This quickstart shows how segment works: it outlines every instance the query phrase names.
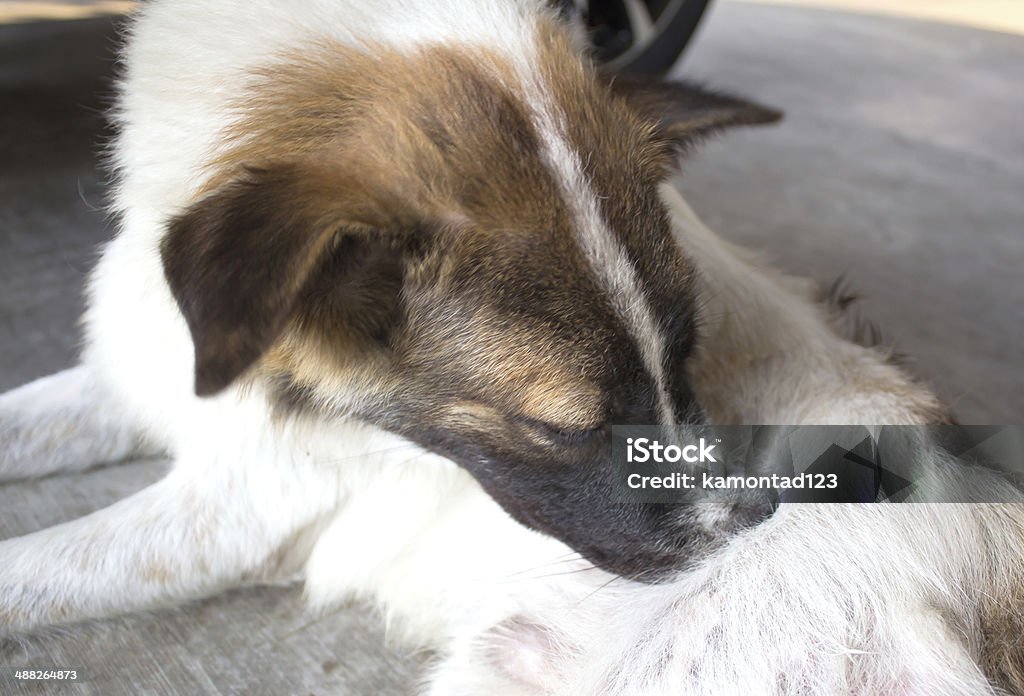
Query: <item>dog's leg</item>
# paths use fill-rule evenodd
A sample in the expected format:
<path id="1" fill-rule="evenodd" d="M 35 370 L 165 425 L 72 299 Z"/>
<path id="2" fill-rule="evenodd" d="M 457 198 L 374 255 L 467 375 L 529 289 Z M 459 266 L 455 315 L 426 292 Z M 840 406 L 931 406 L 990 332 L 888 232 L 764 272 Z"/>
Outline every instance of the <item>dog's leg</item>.
<path id="1" fill-rule="evenodd" d="M 249 459 L 232 470 L 213 461 L 179 462 L 169 476 L 127 499 L 80 519 L 0 543 L 0 634 L 28 631 L 38 627 L 160 607 L 249 583 L 280 581 L 295 577 L 325 519 L 335 509 L 340 495 L 336 472 L 290 462 L 285 466 Z"/>
<path id="2" fill-rule="evenodd" d="M 61 472 L 82 470 L 97 464 L 122 460 L 134 455 L 153 454 L 153 448 L 146 445 L 139 430 L 105 395 L 88 365 L 83 364 L 35 381 L 0 395 L 0 482 Z"/>

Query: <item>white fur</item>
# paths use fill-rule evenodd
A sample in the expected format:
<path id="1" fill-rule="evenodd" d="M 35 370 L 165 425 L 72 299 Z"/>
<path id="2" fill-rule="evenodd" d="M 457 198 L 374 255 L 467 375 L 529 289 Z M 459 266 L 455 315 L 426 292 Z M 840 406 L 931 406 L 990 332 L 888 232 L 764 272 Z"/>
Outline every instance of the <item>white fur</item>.
<path id="1" fill-rule="evenodd" d="M 204 182 L 221 133 L 238 117 L 229 105 L 251 70 L 280 52 L 328 38 L 353 45 L 411 48 L 427 41 L 479 43 L 504 53 L 525 76 L 532 66 L 529 17 L 546 10 L 540 0 L 316 1 L 225 0 L 212 7 L 198 0 L 154 0 L 144 5 L 132 29 L 118 114 L 122 134 L 112 154 L 120 175 L 115 204 L 122 230 L 107 247 L 90 283 L 83 365 L 0 396 L 0 478 L 40 475 L 126 457 L 152 442 L 172 454 L 175 466 L 166 479 L 104 511 L 48 530 L 0 543 L 0 633 L 175 603 L 242 583 L 279 581 L 304 573 L 309 600 L 320 607 L 357 595 L 374 598 L 407 637 L 451 655 L 437 671 L 432 694 L 531 694 L 788 693 L 771 680 L 781 671 L 808 693 L 838 693 L 855 684 L 861 693 L 988 693 L 975 665 L 977 629 L 972 607 L 1002 571 L 999 553 L 988 553 L 988 576 L 974 575 L 969 555 L 1020 534 L 1017 508 L 955 509 L 946 516 L 918 507 L 786 507 L 769 522 L 742 535 L 674 583 L 654 588 L 618 581 L 591 569 L 560 543 L 519 527 L 456 465 L 394 435 L 351 422 L 273 421 L 262 390 L 232 388 L 212 399 L 193 395 L 193 347 L 164 279 L 157 247 L 167 218 L 184 208 Z M 806 284 L 767 270 L 705 229 L 673 190 L 665 189 L 680 242 L 702 272 L 708 315 L 706 345 L 691 365 L 698 396 L 717 422 L 914 423 L 936 403 L 879 353 L 843 340 Z M 593 259 L 633 302 L 636 293 L 618 253 L 597 236 Z M 602 226 L 576 181 L 578 167 L 559 148 L 556 128 L 551 160 L 566 164 L 567 191 L 579 196 L 580 215 L 598 234 Z M 659 340 L 638 304 L 635 326 L 652 346 L 644 349 L 650 366 L 660 365 Z M 648 668 L 667 648 L 665 672 Z"/>

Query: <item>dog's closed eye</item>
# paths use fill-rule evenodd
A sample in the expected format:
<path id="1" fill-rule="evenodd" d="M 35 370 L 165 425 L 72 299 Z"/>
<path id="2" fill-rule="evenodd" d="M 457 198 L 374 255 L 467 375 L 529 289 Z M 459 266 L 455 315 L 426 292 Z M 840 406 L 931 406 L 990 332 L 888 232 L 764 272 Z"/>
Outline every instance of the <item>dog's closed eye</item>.
<path id="1" fill-rule="evenodd" d="M 572 445 L 585 443 L 595 439 L 608 431 L 607 427 L 602 423 L 588 424 L 584 425 L 574 424 L 555 423 L 528 417 L 523 417 L 519 420 L 534 432 L 556 444 Z"/>

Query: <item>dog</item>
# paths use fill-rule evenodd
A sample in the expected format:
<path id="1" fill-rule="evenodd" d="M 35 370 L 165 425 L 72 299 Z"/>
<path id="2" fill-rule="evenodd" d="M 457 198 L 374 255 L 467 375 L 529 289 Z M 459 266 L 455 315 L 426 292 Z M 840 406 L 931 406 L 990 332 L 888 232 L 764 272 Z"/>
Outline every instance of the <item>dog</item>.
<path id="1" fill-rule="evenodd" d="M 747 544 L 796 569 L 819 561 L 832 542 L 813 533 L 817 517 L 847 514 L 881 536 L 899 533 L 922 558 L 916 585 L 960 586 L 972 543 L 995 550 L 968 584 L 977 601 L 968 608 L 934 608 L 935 625 L 962 632 L 960 662 L 941 665 L 965 684 L 1014 687 L 1022 659 L 1008 638 L 1018 629 L 1020 514 L 1009 504 L 965 513 L 961 542 L 929 547 L 940 521 L 924 512 L 779 513 L 743 498 L 694 499 L 683 505 L 655 506 L 608 501 L 610 424 L 656 424 L 684 429 L 704 423 L 932 423 L 950 420 L 943 405 L 881 352 L 845 339 L 827 302 L 805 283 L 772 272 L 705 230 L 666 183 L 678 154 L 713 131 L 776 121 L 777 111 L 690 85 L 657 84 L 603 74 L 589 62 L 582 33 L 540 0 L 449 0 L 426 4 L 316 0 L 299 5 L 155 0 L 140 8 L 128 31 L 111 161 L 116 177 L 112 208 L 120 226 L 90 278 L 81 365 L 0 396 L 0 478 L 36 477 L 162 451 L 175 461 L 166 478 L 126 500 L 74 522 L 0 543 L 0 630 L 7 633 L 178 603 L 239 585 L 303 579 L 311 605 L 323 607 L 355 595 L 373 598 L 411 640 L 447 654 L 430 687 L 435 694 L 704 692 L 746 682 L 722 673 L 754 655 L 779 674 L 771 687 L 785 694 L 850 672 L 826 660 L 802 671 L 778 651 L 811 641 L 803 596 L 775 596 L 774 612 L 750 613 L 786 640 L 729 651 L 717 673 L 698 652 L 648 650 L 637 632 L 672 645 L 710 627 L 716 605 L 700 595 L 701 577 L 746 591 L 759 575 L 738 553 Z M 604 598 L 590 615 L 622 629 L 602 643 L 585 618 L 558 610 L 565 597 L 584 596 L 621 576 L 601 598 L 627 595 L 668 617 L 653 634 Z M 857 609 L 875 608 L 888 574 L 858 565 L 866 589 L 849 600 Z M 733 644 L 750 630 L 737 612 L 702 649 Z M 705 611 L 705 623 L 674 621 L 684 598 Z M 804 545 L 773 542 L 800 519 Z M 839 602 L 842 588 L 821 582 L 814 601 Z M 870 625 L 852 610 L 832 630 Z M 863 693 L 883 693 L 880 680 L 855 682 Z M 876 615 L 875 636 L 899 622 Z M 931 667 L 908 653 L 899 667 Z"/>

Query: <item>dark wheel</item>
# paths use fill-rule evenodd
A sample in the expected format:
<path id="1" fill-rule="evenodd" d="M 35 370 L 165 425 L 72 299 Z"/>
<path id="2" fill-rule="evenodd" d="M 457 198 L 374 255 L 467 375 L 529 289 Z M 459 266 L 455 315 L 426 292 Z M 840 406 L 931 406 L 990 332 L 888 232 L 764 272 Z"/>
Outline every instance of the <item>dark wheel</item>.
<path id="1" fill-rule="evenodd" d="M 563 0 L 562 4 L 581 16 L 590 32 L 597 58 L 615 71 L 648 74 L 657 74 L 667 72 L 680 56 L 696 29 L 710 0 Z"/>

